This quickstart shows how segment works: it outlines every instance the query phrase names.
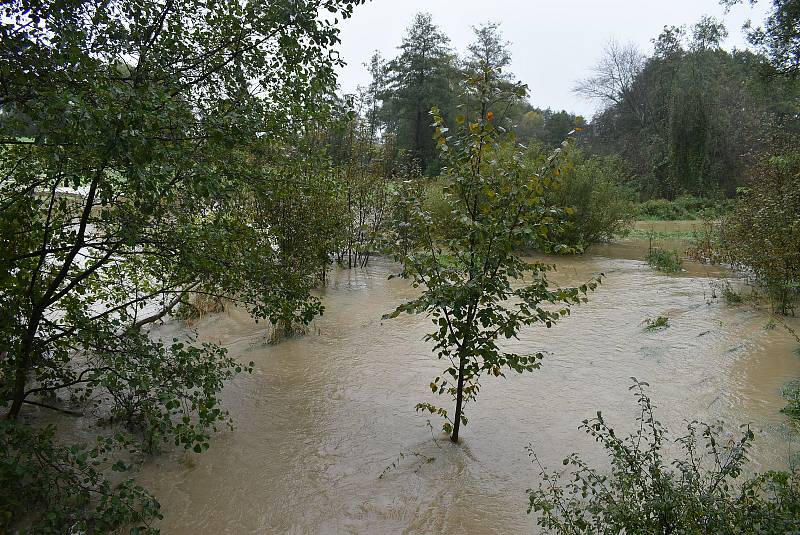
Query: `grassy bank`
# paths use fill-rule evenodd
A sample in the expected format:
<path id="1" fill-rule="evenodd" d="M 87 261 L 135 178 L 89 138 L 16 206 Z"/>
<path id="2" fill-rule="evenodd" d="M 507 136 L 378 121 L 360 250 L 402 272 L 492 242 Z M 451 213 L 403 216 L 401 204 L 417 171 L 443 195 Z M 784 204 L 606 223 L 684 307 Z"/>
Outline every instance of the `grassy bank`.
<path id="1" fill-rule="evenodd" d="M 652 199 L 636 205 L 636 218 L 642 220 L 665 220 L 669 221 L 682 220 L 717 219 L 732 210 L 735 204 L 734 199 L 711 199 L 695 197 L 690 195 L 683 195 L 672 200 L 660 199 Z"/>

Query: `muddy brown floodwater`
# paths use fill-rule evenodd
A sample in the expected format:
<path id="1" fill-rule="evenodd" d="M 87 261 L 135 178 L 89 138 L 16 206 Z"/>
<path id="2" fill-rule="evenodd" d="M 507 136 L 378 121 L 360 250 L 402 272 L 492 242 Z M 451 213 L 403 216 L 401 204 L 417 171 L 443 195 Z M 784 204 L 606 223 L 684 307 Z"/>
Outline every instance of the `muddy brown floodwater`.
<path id="1" fill-rule="evenodd" d="M 198 455 L 177 452 L 157 457 L 144 466 L 138 480 L 153 491 L 163 505 L 164 519 L 158 524 L 164 534 L 317 533 L 536 533 L 535 519 L 526 514 L 526 488 L 537 486 L 538 474 L 524 448 L 531 443 L 545 464 L 555 468 L 569 452 L 578 451 L 590 461 L 602 461 L 597 445 L 576 427 L 600 408 L 611 422 L 625 428 L 636 415 L 630 376 L 648 382 L 662 421 L 678 432 L 686 419 L 723 420 L 732 431 L 741 423 L 751 423 L 758 439 L 752 452 L 754 470 L 784 467 L 795 448 L 782 431 L 780 387 L 800 374 L 797 344 L 782 329 L 765 329 L 769 315 L 748 306 L 732 307 L 712 297 L 711 279 L 696 265 L 679 277 L 659 274 L 637 259 L 647 244 L 629 242 L 597 248 L 583 257 L 553 259 L 559 265 L 554 280 L 563 285 L 581 284 L 599 271 L 607 274 L 601 287 L 567 319 L 553 328 L 533 327 L 514 344 L 516 351 L 547 351 L 541 371 L 499 379 L 484 379 L 477 403 L 466 405 L 469 423 L 462 431 L 463 442 L 455 447 L 439 431 L 441 421 L 413 412 L 417 401 L 435 401 L 427 385 L 444 368 L 421 339 L 431 326 L 424 317 L 408 316 L 381 322 L 381 316 L 416 293 L 404 280 L 386 280 L 397 266 L 376 258 L 367 270 L 337 270 L 322 295 L 327 310 L 306 336 L 267 346 L 265 330 L 237 309 L 205 319 L 197 326 L 201 339 L 220 341 L 240 360 L 256 362 L 253 375 L 238 377 L 223 394 L 238 427 L 215 437 L 208 452 Z M 643 319 L 667 314 L 672 326 L 661 332 L 645 332 Z"/>

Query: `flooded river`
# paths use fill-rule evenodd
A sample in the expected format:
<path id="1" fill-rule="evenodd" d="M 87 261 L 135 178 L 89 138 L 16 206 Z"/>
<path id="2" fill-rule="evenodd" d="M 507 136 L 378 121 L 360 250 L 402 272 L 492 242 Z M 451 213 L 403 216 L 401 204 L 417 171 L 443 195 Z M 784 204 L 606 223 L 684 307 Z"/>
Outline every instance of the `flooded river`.
<path id="1" fill-rule="evenodd" d="M 237 359 L 255 362 L 254 374 L 240 377 L 227 387 L 224 397 L 238 427 L 215 437 L 208 452 L 198 455 L 177 452 L 157 457 L 144 466 L 138 480 L 153 491 L 163 505 L 164 519 L 158 524 L 165 534 L 280 533 L 537 533 L 534 519 L 526 514 L 526 488 L 537 486 L 537 473 L 524 448 L 531 443 L 545 464 L 555 469 L 569 452 L 577 451 L 593 462 L 602 459 L 594 442 L 576 428 L 599 409 L 623 429 L 637 414 L 629 377 L 647 381 L 662 420 L 677 432 L 685 419 L 724 420 L 732 430 L 740 423 L 752 423 L 758 439 L 752 454 L 756 470 L 785 466 L 794 447 L 781 432 L 781 385 L 800 375 L 797 345 L 781 328 L 765 329 L 769 315 L 746 305 L 734 307 L 712 297 L 713 274 L 693 265 L 681 276 L 660 275 L 640 260 L 647 245 L 635 240 L 596 248 L 580 258 L 557 258 L 558 270 L 553 279 L 563 285 L 581 284 L 600 271 L 606 274 L 603 284 L 572 316 L 550 330 L 538 326 L 525 331 L 514 347 L 521 352 L 547 351 L 541 371 L 484 381 L 477 402 L 466 406 L 469 423 L 462 431 L 462 443 L 455 447 L 439 431 L 441 421 L 414 412 L 415 403 L 435 400 L 427 384 L 444 368 L 421 339 L 431 326 L 425 317 L 405 316 L 382 322 L 380 316 L 416 294 L 405 281 L 386 279 L 397 267 L 377 258 L 366 270 L 337 270 L 321 295 L 327 310 L 306 335 L 271 347 L 263 328 L 237 309 L 204 319 L 197 325 L 201 338 L 223 343 Z M 672 326 L 661 332 L 645 332 L 644 319 L 666 314 Z"/>

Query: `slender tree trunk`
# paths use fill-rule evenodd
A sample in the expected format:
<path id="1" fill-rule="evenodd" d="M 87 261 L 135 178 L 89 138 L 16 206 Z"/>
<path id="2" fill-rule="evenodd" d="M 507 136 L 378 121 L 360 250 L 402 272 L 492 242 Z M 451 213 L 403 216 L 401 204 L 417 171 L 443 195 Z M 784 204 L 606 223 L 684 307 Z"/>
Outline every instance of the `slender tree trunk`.
<path id="1" fill-rule="evenodd" d="M 33 349 L 35 333 L 38 328 L 38 319 L 34 322 L 32 322 L 21 345 L 20 350 L 19 359 L 16 364 L 12 394 L 12 403 L 7 415 L 7 419 L 14 419 L 18 416 L 25 399 L 25 388 L 27 384 L 27 376 L 32 360 Z"/>
<path id="2" fill-rule="evenodd" d="M 453 426 L 453 431 L 451 437 L 452 442 L 457 443 L 458 441 L 463 401 L 464 371 L 466 360 L 466 356 L 459 356 L 459 369 L 457 385 L 456 404 Z"/>

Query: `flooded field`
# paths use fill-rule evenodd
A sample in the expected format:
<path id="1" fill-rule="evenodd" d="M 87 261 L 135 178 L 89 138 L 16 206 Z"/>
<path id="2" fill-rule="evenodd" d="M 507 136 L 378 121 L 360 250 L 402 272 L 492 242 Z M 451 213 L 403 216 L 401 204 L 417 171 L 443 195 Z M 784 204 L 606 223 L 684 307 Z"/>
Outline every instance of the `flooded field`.
<path id="1" fill-rule="evenodd" d="M 255 361 L 255 372 L 228 385 L 224 397 L 238 427 L 215 437 L 208 452 L 198 455 L 177 452 L 156 457 L 145 465 L 138 479 L 161 500 L 165 517 L 158 527 L 169 534 L 268 533 L 536 533 L 535 520 L 526 514 L 526 488 L 537 486 L 538 473 L 524 449 L 530 443 L 547 466 L 555 468 L 568 453 L 579 450 L 588 460 L 602 461 L 595 443 L 577 429 L 580 421 L 602 409 L 607 418 L 625 429 L 637 412 L 629 387 L 633 376 L 648 383 L 661 420 L 677 433 L 686 419 L 723 420 L 731 431 L 740 423 L 751 423 L 756 434 L 752 469 L 784 467 L 795 448 L 782 431 L 780 386 L 800 375 L 797 343 L 780 327 L 767 330 L 768 314 L 747 305 L 734 307 L 713 296 L 712 284 L 719 273 L 692 264 L 679 277 L 657 273 L 640 260 L 648 243 L 636 239 L 594 248 L 582 257 L 549 259 L 559 265 L 553 279 L 561 285 L 581 284 L 602 271 L 606 276 L 601 287 L 565 321 L 551 329 L 532 327 L 513 345 L 519 352 L 547 352 L 541 371 L 501 379 L 485 378 L 477 402 L 466 406 L 469 423 L 462 431 L 462 443 L 454 447 L 439 430 L 441 421 L 413 412 L 417 401 L 435 401 L 427 385 L 444 368 L 421 339 L 431 326 L 425 317 L 405 316 L 382 322 L 381 316 L 416 293 L 404 280 L 386 280 L 397 268 L 392 263 L 376 258 L 366 270 L 336 270 L 322 296 L 326 310 L 307 335 L 272 346 L 267 344 L 268 333 L 237 309 L 204 319 L 196 326 L 201 338 L 221 342 L 242 362 Z M 660 332 L 646 332 L 644 319 L 666 314 L 672 326 Z"/>

